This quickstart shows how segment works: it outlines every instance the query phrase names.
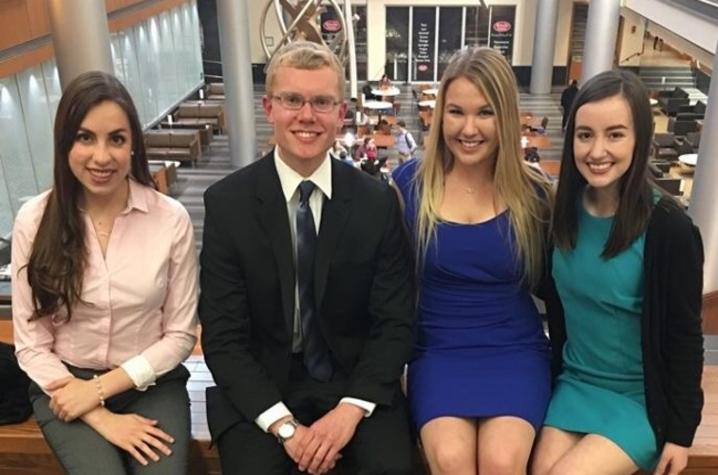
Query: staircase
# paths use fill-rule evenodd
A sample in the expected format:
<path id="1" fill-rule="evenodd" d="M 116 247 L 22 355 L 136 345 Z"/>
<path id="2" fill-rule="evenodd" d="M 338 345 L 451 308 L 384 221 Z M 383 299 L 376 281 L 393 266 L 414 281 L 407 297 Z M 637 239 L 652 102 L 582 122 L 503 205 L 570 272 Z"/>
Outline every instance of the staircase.
<path id="1" fill-rule="evenodd" d="M 573 22 L 571 36 L 571 57 L 573 62 L 582 62 L 582 57 L 584 49 L 585 36 L 588 11 L 588 4 L 583 4 L 575 3 L 573 13 Z"/>
<path id="2" fill-rule="evenodd" d="M 691 67 L 666 67 L 658 66 L 648 67 L 642 66 L 639 70 L 639 75 L 646 86 L 652 91 L 665 89 L 671 90 L 676 87 L 680 87 L 689 93 L 689 98 L 692 105 L 697 101 L 702 101 L 707 104 L 707 97 L 703 92 L 696 88 L 696 80 L 695 73 Z"/>
<path id="3" fill-rule="evenodd" d="M 639 75 L 647 87 L 652 90 L 671 89 L 676 87 L 689 88 L 695 88 L 696 84 L 695 72 L 689 67 L 672 67 L 658 66 L 648 67 L 642 66 L 639 70 Z"/>

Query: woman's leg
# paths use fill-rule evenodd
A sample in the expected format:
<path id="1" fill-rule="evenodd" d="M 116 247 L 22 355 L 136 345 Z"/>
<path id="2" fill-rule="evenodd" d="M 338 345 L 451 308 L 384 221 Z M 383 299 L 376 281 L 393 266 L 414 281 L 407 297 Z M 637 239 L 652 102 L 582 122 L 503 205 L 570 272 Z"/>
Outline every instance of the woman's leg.
<path id="1" fill-rule="evenodd" d="M 476 471 L 476 421 L 457 417 L 438 417 L 426 423 L 421 429 L 421 443 L 433 475 L 474 475 Z"/>
<path id="2" fill-rule="evenodd" d="M 547 475 L 560 458 L 562 457 L 580 441 L 584 434 L 565 431 L 554 427 L 545 426 L 541 429 L 533 455 L 531 465 L 531 475 Z"/>
<path id="3" fill-rule="evenodd" d="M 423 448 L 433 475 L 476 475 L 477 424 L 474 420 L 455 417 L 439 417 L 428 422 L 421 428 L 420 435 Z"/>
<path id="4" fill-rule="evenodd" d="M 174 438 L 175 442 L 169 446 L 172 451 L 171 455 L 167 456 L 157 450 L 159 457 L 159 462 L 149 461 L 148 466 L 143 466 L 128 454 L 126 458 L 132 473 L 145 475 L 186 474 L 188 470 L 189 442 L 191 437 L 190 406 L 185 377 L 166 381 L 151 387 L 135 401 L 126 407 L 122 412 L 127 413 L 134 413 L 150 419 L 157 420 L 159 428 Z"/>
<path id="5" fill-rule="evenodd" d="M 596 434 L 588 434 L 558 460 L 549 473 L 551 475 L 566 475 L 579 473 L 583 475 L 630 475 L 639 469 L 629 456 L 617 445 L 607 438 Z"/>
<path id="6" fill-rule="evenodd" d="M 66 472 L 73 475 L 96 475 L 99 469 L 103 475 L 125 475 L 126 471 L 121 449 L 117 448 L 85 423 L 79 419 L 69 423 L 57 419 L 49 408 L 49 397 L 43 394 L 31 397 L 35 416 L 46 440 Z"/>
<path id="7" fill-rule="evenodd" d="M 478 465 L 480 474 L 503 475 L 521 475 L 526 473 L 530 454 L 535 436 L 535 431 L 532 425 L 524 419 L 511 416 L 503 416 L 484 419 L 479 422 L 478 435 Z"/>

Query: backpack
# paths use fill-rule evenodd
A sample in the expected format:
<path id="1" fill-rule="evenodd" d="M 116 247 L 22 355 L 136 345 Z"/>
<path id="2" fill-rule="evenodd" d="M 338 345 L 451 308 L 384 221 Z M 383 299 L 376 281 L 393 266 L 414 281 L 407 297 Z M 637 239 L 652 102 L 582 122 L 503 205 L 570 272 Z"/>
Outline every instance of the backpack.
<path id="1" fill-rule="evenodd" d="M 28 394 L 30 379 L 20 368 L 14 353 L 14 346 L 0 342 L 0 425 L 21 423 L 28 419 L 32 413 L 32 409 Z"/>

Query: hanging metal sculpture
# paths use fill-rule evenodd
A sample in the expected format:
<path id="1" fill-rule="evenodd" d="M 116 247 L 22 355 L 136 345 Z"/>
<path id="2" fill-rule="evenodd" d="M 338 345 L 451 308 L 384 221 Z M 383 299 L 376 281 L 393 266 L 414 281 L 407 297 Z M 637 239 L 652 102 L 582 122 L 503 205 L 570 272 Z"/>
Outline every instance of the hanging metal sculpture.
<path id="1" fill-rule="evenodd" d="M 353 17 L 351 13 L 351 4 L 349 0 L 344 1 L 344 10 L 336 0 L 268 0 L 262 13 L 260 27 L 260 42 L 267 59 L 267 66 L 274 53 L 284 45 L 300 39 L 324 44 L 337 55 L 343 65 L 349 64 L 350 72 L 351 97 L 356 97 L 356 59 L 353 30 Z M 283 36 L 271 52 L 266 40 L 266 27 L 269 13 L 272 6 Z M 329 9 L 333 9 L 335 13 L 324 27 L 331 25 L 332 34 L 329 42 L 325 41 L 318 18 Z"/>

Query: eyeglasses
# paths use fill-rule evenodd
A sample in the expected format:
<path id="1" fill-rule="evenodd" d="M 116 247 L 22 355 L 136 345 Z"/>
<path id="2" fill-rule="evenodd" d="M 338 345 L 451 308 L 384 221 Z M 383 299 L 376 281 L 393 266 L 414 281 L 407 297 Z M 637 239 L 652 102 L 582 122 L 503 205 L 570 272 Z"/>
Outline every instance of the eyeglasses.
<path id="1" fill-rule="evenodd" d="M 306 98 L 300 94 L 289 92 L 271 96 L 271 99 L 277 99 L 284 108 L 288 110 L 300 110 L 308 102 L 314 112 L 324 113 L 332 111 L 334 107 L 341 103 L 332 96 L 326 95 L 320 95 Z"/>

